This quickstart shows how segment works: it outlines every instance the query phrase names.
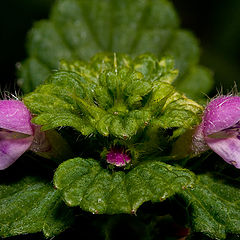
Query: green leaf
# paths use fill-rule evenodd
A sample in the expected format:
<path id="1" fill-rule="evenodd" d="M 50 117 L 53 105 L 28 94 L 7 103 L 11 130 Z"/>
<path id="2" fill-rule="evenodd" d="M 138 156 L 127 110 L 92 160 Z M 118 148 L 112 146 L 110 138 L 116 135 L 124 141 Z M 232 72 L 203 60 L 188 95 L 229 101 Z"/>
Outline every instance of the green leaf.
<path id="1" fill-rule="evenodd" d="M 174 65 L 172 58 L 164 58 L 159 60 L 151 55 L 144 54 L 139 56 L 134 59 L 127 55 L 121 54 L 98 54 L 92 58 L 89 62 L 79 61 L 68 62 L 62 60 L 60 70 L 51 75 L 44 84 L 39 86 L 34 92 L 24 97 L 24 102 L 31 111 L 33 113 L 37 115 L 33 120 L 34 123 L 41 125 L 43 130 L 64 126 L 69 126 L 74 128 L 79 131 L 84 135 L 96 134 L 99 133 L 104 136 L 113 136 L 122 139 L 130 139 L 140 131 L 148 126 L 152 127 L 157 126 L 165 129 L 174 127 L 189 128 L 196 124 L 200 121 L 200 114 L 202 111 L 202 107 L 182 94 L 178 93 L 170 83 L 176 78 L 177 72 L 173 67 Z"/>
<path id="2" fill-rule="evenodd" d="M 176 81 L 174 85 L 175 85 L 177 89 L 181 90 L 183 92 L 189 97 L 195 100 L 203 99 L 204 95 L 205 94 L 209 92 L 212 88 L 214 83 L 212 76 L 212 73 L 207 68 L 200 66 L 194 66 L 185 74 L 182 80 L 181 79 Z"/>
<path id="3" fill-rule="evenodd" d="M 66 229 L 71 224 L 73 216 L 71 210 L 67 208 L 61 198 L 60 192 L 53 189 L 53 187 L 47 183 L 35 177 L 25 177 L 19 181 L 10 183 L 4 183 L 0 185 L 0 237 L 6 237 L 29 233 L 33 233 L 42 231 L 46 237 L 51 237 L 58 234 Z"/>
<path id="4" fill-rule="evenodd" d="M 158 202 L 162 201 L 178 192 L 184 191 L 183 189 L 191 187 L 194 183 L 194 175 L 188 170 L 168 165 L 162 162 L 154 161 L 144 162 L 127 173 L 120 171 L 111 173 L 107 170 L 102 168 L 97 160 L 89 159 L 75 158 L 62 163 L 55 172 L 54 181 L 55 186 L 63 193 L 63 197 L 68 206 L 80 206 L 83 210 L 95 213 L 117 214 L 118 213 L 135 213 L 138 208 L 146 201 Z"/>
<path id="5" fill-rule="evenodd" d="M 166 50 L 166 54 L 173 56 L 176 61 L 176 66 L 180 71 L 180 76 L 193 66 L 198 63 L 199 59 L 199 49 L 197 41 L 195 37 L 189 32 L 181 30 L 177 30 L 174 34 Z"/>
<path id="6" fill-rule="evenodd" d="M 166 0 L 144 0 L 140 1 L 124 0 L 91 0 L 87 1 L 83 0 L 60 0 L 55 3 L 52 9 L 49 19 L 36 23 L 28 35 L 28 43 L 27 41 L 29 59 L 24 63 L 20 70 L 20 79 L 19 83 L 25 92 L 29 92 L 42 82 L 48 77 L 51 71 L 57 68 L 60 60 L 88 60 L 95 54 L 99 52 L 109 52 L 126 53 L 132 56 L 136 56 L 143 53 L 154 53 L 157 57 L 170 56 L 175 57 L 176 67 L 180 72 L 176 85 L 178 88 L 182 81 L 194 86 L 195 91 L 191 92 L 187 91 L 190 97 L 194 97 L 202 91 L 206 93 L 210 90 L 212 79 L 210 75 L 204 70 L 198 71 L 197 76 L 192 73 L 196 68 L 202 68 L 198 65 L 199 57 L 199 51 L 198 42 L 192 34 L 179 28 L 179 22 L 178 17 L 171 3 Z M 198 79 L 204 74 L 205 88 L 201 87 L 197 88 L 194 83 Z M 181 86 L 180 89 L 185 90 Z"/>
<path id="7" fill-rule="evenodd" d="M 193 232 L 201 232 L 205 234 L 214 239 L 226 239 L 226 233 L 239 234 L 240 232 L 240 226 L 239 222 L 240 216 L 240 198 L 239 179 L 232 179 L 229 177 L 222 175 L 209 175 L 205 174 L 199 176 L 199 180 L 194 186 L 194 188 L 181 193 L 186 201 L 187 206 L 187 210 L 189 214 L 190 222 Z"/>
<path id="8" fill-rule="evenodd" d="M 24 64 L 19 66 L 19 70 L 21 71 L 21 74 L 19 74 L 19 78 L 17 82 L 24 92 L 30 92 L 43 82 L 43 79 L 46 79 L 50 74 L 50 70 L 48 66 L 44 64 L 43 64 L 36 58 L 32 57 L 30 58 L 29 58 L 23 63 Z"/>
<path id="9" fill-rule="evenodd" d="M 197 115 L 196 114 L 200 113 L 200 109 L 198 104 L 190 99 L 188 99 L 184 96 L 180 94 L 175 92 L 171 97 L 169 97 L 166 103 L 163 108 L 164 110 L 162 116 L 161 115 L 157 121 L 158 125 L 162 127 L 162 128 L 177 127 L 188 129 L 195 125 L 199 124 L 200 119 L 195 117 Z"/>

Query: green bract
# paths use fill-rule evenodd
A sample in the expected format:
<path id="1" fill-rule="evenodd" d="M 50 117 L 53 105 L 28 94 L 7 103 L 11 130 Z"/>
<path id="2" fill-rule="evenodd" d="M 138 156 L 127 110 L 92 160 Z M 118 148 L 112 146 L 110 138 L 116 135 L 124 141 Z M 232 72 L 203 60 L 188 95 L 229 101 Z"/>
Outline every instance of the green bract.
<path id="1" fill-rule="evenodd" d="M 102 51 L 126 53 L 135 56 L 144 53 L 152 53 L 158 56 L 173 56 L 176 62 L 176 68 L 180 70 L 179 78 L 173 83 L 191 97 L 196 98 L 203 98 L 203 93 L 207 93 L 211 88 L 213 82 L 210 72 L 205 68 L 198 65 L 199 57 L 199 51 L 198 42 L 192 34 L 179 28 L 179 21 L 171 3 L 166 0 L 143 0 L 139 1 L 125 0 L 60 0 L 55 3 L 52 9 L 49 20 L 41 21 L 35 24 L 29 34 L 27 47 L 29 56 L 21 68 L 21 78 L 19 82 L 25 92 L 30 92 L 50 74 L 52 70 L 58 68 L 59 60 L 64 59 L 71 61 L 77 59 L 88 60 L 95 54 Z M 203 84 L 199 86 L 199 79 Z M 188 87 L 193 85 L 199 87 Z"/>
<path id="2" fill-rule="evenodd" d="M 24 102 L 33 114 L 37 115 L 32 121 L 37 124 L 43 125 L 42 129 L 45 130 L 62 126 L 70 126 L 81 132 L 83 135 L 98 134 L 105 136 L 111 135 L 116 138 L 125 140 L 130 139 L 140 131 L 146 128 L 150 130 L 160 128 L 190 128 L 199 122 L 202 107 L 182 94 L 178 93 L 170 83 L 177 77 L 177 71 L 173 68 L 174 64 L 172 58 L 162 58 L 160 61 L 151 55 L 141 55 L 132 60 L 128 55 L 118 54 L 98 54 L 89 62 L 76 61 L 72 62 L 61 61 L 60 69 L 51 75 L 46 82 L 24 98 Z"/>

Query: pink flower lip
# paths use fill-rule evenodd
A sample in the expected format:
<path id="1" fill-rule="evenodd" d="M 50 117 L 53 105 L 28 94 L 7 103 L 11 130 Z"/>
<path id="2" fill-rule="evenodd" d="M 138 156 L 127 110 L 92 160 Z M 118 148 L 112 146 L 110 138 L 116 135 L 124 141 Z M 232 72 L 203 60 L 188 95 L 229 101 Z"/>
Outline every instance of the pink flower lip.
<path id="1" fill-rule="evenodd" d="M 210 102 L 206 108 L 204 113 L 203 120 L 203 132 L 205 136 L 210 135 L 212 134 L 231 127 L 236 124 L 240 121 L 240 97 L 238 96 L 222 96 L 224 97 L 219 97 Z"/>
<path id="2" fill-rule="evenodd" d="M 16 100 L 0 100 L 0 170 L 3 170 L 7 168 L 12 164 L 25 152 L 29 149 L 33 150 L 41 150 L 41 146 L 36 147 L 36 142 L 44 143 L 45 135 L 43 132 L 40 132 L 40 126 L 33 125 L 31 122 L 31 114 L 23 102 Z M 42 144 L 45 149 L 47 144 Z"/>
<path id="3" fill-rule="evenodd" d="M 223 96 L 215 99 L 211 101 L 208 105 L 205 110 L 202 118 L 202 122 L 197 128 L 195 133 L 193 137 L 193 150 L 196 152 L 200 152 L 204 151 L 208 148 L 210 148 L 220 156 L 228 163 L 233 165 L 237 168 L 240 168 L 240 96 Z"/>
<path id="4" fill-rule="evenodd" d="M 22 101 L 14 100 L 1 100 L 0 103 L 0 128 L 8 130 L 13 132 L 17 132 L 29 135 L 33 135 L 33 130 L 31 122 L 31 115 L 29 111 Z"/>
<path id="5" fill-rule="evenodd" d="M 124 166 L 128 163 L 130 163 L 131 159 L 129 155 L 126 153 L 125 153 L 123 149 L 117 148 L 112 148 L 109 152 L 106 157 L 107 162 L 113 165 L 120 167 Z"/>

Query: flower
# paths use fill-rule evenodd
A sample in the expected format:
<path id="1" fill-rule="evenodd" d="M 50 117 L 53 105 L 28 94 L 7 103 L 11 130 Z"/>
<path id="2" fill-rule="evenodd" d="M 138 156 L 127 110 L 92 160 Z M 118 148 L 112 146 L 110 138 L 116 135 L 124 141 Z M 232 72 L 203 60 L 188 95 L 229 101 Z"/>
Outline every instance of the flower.
<path id="1" fill-rule="evenodd" d="M 233 165 L 237 168 L 240 168 L 240 96 L 221 96 L 211 101 L 208 105 L 205 110 L 202 118 L 202 122 L 197 128 L 195 133 L 193 137 L 193 150 L 196 152 L 201 152 L 206 150 L 210 148 L 220 156 L 228 163 Z"/>
<path id="2" fill-rule="evenodd" d="M 18 100 L 1 100 L 0 103 L 0 170 L 6 169 L 18 159 L 24 152 L 28 150 L 37 151 L 45 151 L 49 149 L 49 145 L 45 138 L 45 133 L 40 131 L 40 126 L 31 123 L 31 114 L 27 108 L 24 103 Z"/>
<path id="3" fill-rule="evenodd" d="M 129 155 L 125 153 L 122 149 L 114 148 L 112 148 L 109 152 L 106 157 L 107 162 L 114 165 L 119 167 L 124 166 L 131 161 L 131 159 Z"/>

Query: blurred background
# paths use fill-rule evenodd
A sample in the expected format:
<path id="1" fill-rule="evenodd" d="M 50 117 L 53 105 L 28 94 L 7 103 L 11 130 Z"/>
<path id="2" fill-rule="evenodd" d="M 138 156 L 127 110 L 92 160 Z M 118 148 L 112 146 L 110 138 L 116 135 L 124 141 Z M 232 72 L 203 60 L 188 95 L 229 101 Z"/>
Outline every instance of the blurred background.
<path id="1" fill-rule="evenodd" d="M 215 85 L 209 97 L 213 96 L 223 88 L 223 93 L 227 93 L 232 90 L 235 84 L 239 87 L 240 83 L 240 44 L 238 44 L 240 41 L 240 1 L 236 0 L 223 1 L 211 0 L 194 1 L 190 0 L 172 0 L 179 15 L 182 23 L 182 27 L 192 31 L 199 40 L 201 47 L 201 64 L 210 68 L 213 72 L 215 81 Z M 0 37 L 0 60 L 1 72 L 0 76 L 1 84 L 1 90 L 6 90 L 13 91 L 17 89 L 15 82 L 17 77 L 16 74 L 16 63 L 21 61 L 26 58 L 25 43 L 27 32 L 35 21 L 48 17 L 50 8 L 55 0 L 9 0 L 1 2 L 0 15 L 0 24 L 1 28 Z"/>

